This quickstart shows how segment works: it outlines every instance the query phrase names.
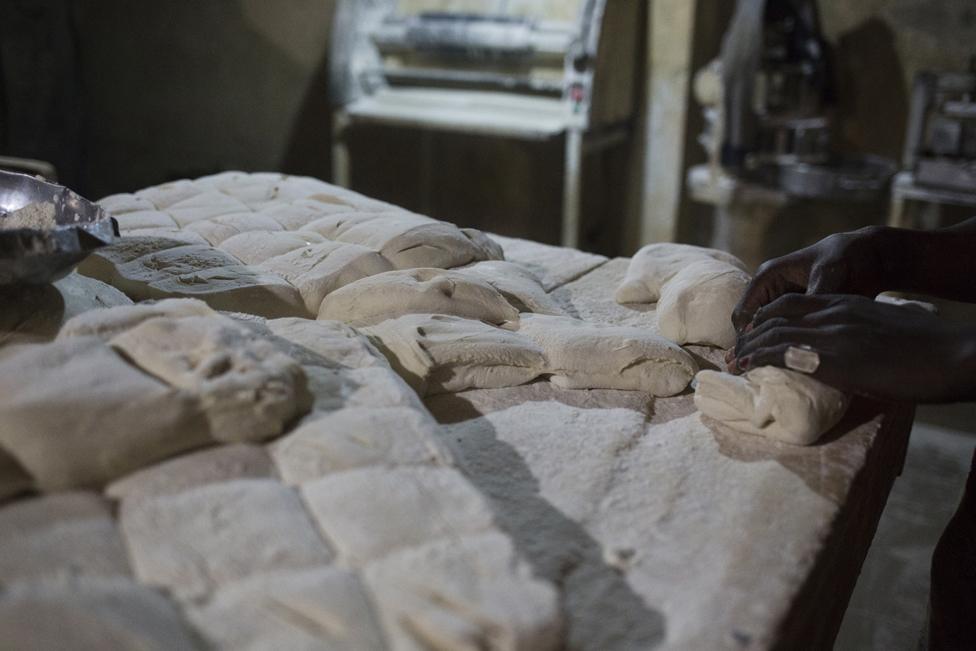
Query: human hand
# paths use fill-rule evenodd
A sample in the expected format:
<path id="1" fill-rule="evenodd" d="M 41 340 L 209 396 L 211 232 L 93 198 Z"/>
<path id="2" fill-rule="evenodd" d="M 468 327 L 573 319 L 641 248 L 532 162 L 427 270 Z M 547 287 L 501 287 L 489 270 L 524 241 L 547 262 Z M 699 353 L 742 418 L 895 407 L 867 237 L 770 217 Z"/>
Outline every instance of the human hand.
<path id="1" fill-rule="evenodd" d="M 767 262 L 760 267 L 754 279 L 733 312 L 733 323 L 737 331 L 741 331 L 749 325 L 757 311 L 784 295 L 792 293 L 821 294 L 852 294 L 873 298 L 886 289 L 894 289 L 898 281 L 892 277 L 892 264 L 898 260 L 897 251 L 891 250 L 887 235 L 890 230 L 880 227 L 870 227 L 854 232 L 833 235 L 809 247 Z"/>
<path id="2" fill-rule="evenodd" d="M 734 366 L 741 371 L 768 365 L 784 367 L 787 348 L 807 346 L 819 355 L 821 365 L 811 376 L 846 392 L 887 400 L 915 402 L 946 402 L 972 399 L 976 394 L 976 329 L 950 325 L 934 315 L 921 309 L 890 305 L 857 296 L 787 294 L 756 311 L 751 329 L 741 334 L 735 350 Z"/>

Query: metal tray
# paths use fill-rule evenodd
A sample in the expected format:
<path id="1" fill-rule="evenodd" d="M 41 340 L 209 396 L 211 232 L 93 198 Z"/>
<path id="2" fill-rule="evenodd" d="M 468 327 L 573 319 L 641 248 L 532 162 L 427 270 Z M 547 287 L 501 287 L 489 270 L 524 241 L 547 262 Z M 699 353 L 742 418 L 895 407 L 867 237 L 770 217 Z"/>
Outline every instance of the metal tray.
<path id="1" fill-rule="evenodd" d="M 98 206 L 64 187 L 46 182 L 27 175 L 0 171 L 0 221 L 9 213 L 36 202 L 49 202 L 54 204 L 57 227 L 43 230 L 31 229 L 0 229 L 0 286 L 49 284 L 67 275 L 94 250 L 112 244 L 119 235 L 117 222 Z"/>

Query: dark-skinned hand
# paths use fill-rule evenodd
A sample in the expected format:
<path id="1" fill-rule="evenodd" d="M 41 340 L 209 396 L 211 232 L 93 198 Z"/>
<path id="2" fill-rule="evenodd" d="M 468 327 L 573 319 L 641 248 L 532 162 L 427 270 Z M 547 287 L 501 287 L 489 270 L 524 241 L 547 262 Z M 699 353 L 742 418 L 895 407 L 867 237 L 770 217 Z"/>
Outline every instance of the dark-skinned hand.
<path id="1" fill-rule="evenodd" d="M 896 288 L 897 281 L 891 277 L 890 262 L 894 252 L 887 247 L 885 228 L 869 227 L 855 232 L 833 235 L 811 246 L 763 264 L 733 313 L 733 324 L 739 332 L 746 327 L 760 308 L 789 293 L 825 294 L 853 294 L 873 298 L 883 291 Z"/>
<path id="2" fill-rule="evenodd" d="M 917 402 L 947 402 L 973 396 L 976 376 L 973 360 L 976 356 L 976 329 L 947 324 L 937 316 L 923 310 L 880 303 L 860 296 L 786 294 L 758 310 L 749 328 L 739 336 L 733 364 L 741 371 L 768 365 L 785 367 L 784 355 L 790 346 L 808 346 L 820 355 L 820 367 L 812 376 L 843 391 L 885 400 Z"/>

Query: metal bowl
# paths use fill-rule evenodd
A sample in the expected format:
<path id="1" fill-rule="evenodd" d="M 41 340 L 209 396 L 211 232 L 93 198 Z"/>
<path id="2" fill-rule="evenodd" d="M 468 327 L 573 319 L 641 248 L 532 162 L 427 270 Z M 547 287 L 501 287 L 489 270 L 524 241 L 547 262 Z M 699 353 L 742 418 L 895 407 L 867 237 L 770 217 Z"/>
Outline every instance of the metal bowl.
<path id="1" fill-rule="evenodd" d="M 54 203 L 56 227 L 42 230 L 25 228 L 13 229 L 0 229 L 0 286 L 49 284 L 67 275 L 94 250 L 111 244 L 119 234 L 117 222 L 98 206 L 64 187 L 46 182 L 27 175 L 0 171 L 0 220 L 6 219 L 7 214 L 35 203 Z"/>

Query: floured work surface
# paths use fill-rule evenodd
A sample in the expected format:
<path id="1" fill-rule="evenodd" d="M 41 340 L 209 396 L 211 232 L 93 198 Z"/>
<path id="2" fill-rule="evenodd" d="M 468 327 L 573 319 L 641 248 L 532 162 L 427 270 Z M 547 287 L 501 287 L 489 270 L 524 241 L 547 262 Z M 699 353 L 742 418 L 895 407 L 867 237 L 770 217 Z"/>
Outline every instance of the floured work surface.
<path id="1" fill-rule="evenodd" d="M 0 438 L 0 638 L 21 648 L 63 648 L 66 629 L 75 648 L 426 649 L 559 650 L 829 648 L 903 454 L 912 413 L 855 404 L 844 421 L 817 446 L 797 447 L 732 433 L 696 413 L 690 390 L 669 399 L 610 389 L 561 390 L 547 378 L 552 362 L 510 323 L 505 331 L 458 316 L 426 317 L 411 311 L 478 288 L 498 302 L 488 283 L 518 310 L 657 332 L 654 308 L 617 305 L 612 297 L 629 263 L 444 225 L 312 179 L 266 174 L 229 173 L 104 199 L 126 235 L 144 237 L 98 258 L 47 294 L 5 298 L 17 308 L 0 328 L 0 369 L 35 369 L 21 377 L 50 385 L 43 391 L 6 391 L 13 414 L 45 414 L 47 455 L 27 456 L 19 437 Z M 353 296 L 360 279 L 421 263 L 452 268 L 450 274 L 417 274 L 418 299 L 391 305 L 390 320 L 363 330 L 315 317 L 322 295 Z M 422 329 L 420 342 L 442 341 L 441 351 L 413 366 L 430 372 L 423 401 L 385 356 L 394 318 Z M 56 416 L 58 382 L 102 398 L 97 413 L 112 414 L 113 431 L 104 431 L 75 400 L 71 417 Z M 474 330 L 512 357 L 503 373 L 466 348 Z M 89 381 L 84 365 L 33 364 L 78 350 L 112 377 Z M 143 385 L 159 403 L 141 410 L 111 403 Z M 699 368 L 717 367 L 723 351 L 688 346 Z M 261 419 L 242 418 L 237 387 L 252 393 Z M 442 393 L 458 387 L 525 383 L 519 386 Z M 181 414 L 194 426 L 166 435 Z M 458 376 L 458 359 L 471 366 Z"/>

